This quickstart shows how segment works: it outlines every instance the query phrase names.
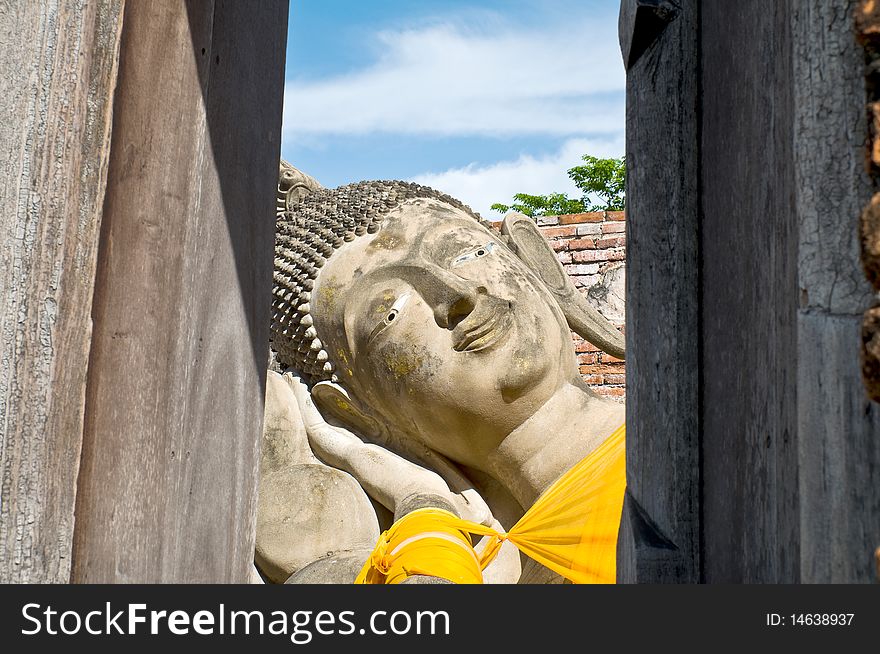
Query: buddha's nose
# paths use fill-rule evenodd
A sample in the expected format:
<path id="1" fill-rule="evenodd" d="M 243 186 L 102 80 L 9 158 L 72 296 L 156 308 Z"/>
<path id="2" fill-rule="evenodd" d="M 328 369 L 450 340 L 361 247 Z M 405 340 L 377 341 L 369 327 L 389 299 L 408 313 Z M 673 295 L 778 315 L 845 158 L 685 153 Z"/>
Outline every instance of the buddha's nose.
<path id="1" fill-rule="evenodd" d="M 433 296 L 429 300 L 432 306 L 436 322 L 440 327 L 451 330 L 468 317 L 476 308 L 481 296 L 485 296 L 488 292 L 486 288 L 471 281 L 463 279 L 440 268 L 433 270 L 434 273 L 429 294 Z"/>
<path id="2" fill-rule="evenodd" d="M 487 295 L 487 289 L 482 286 L 478 286 L 471 291 L 467 291 L 453 294 L 447 301 L 435 305 L 434 309 L 434 313 L 437 324 L 442 327 L 451 330 L 468 317 L 475 309 L 480 295 Z"/>
<path id="3" fill-rule="evenodd" d="M 452 330 L 474 312 L 480 304 L 482 298 L 488 297 L 488 289 L 476 281 L 463 278 L 431 262 L 421 259 L 414 263 L 408 262 L 397 267 L 398 275 L 410 282 L 432 309 L 437 325 L 445 329 Z"/>

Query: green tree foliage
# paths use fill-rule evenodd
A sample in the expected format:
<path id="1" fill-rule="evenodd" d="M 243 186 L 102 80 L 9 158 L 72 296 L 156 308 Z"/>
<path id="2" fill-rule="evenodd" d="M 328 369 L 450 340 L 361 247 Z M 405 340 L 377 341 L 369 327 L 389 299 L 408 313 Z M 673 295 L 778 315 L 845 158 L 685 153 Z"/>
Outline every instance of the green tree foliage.
<path id="1" fill-rule="evenodd" d="M 587 211 L 619 211 L 625 209 L 625 158 L 599 158 L 584 154 L 582 158 L 585 164 L 572 167 L 567 171 L 568 175 L 583 194 L 581 198 L 569 198 L 565 193 L 553 193 L 546 195 L 515 194 L 513 203 L 509 205 L 498 203 L 492 204 L 491 209 L 503 213 L 513 210 L 532 217 L 586 212 Z"/>

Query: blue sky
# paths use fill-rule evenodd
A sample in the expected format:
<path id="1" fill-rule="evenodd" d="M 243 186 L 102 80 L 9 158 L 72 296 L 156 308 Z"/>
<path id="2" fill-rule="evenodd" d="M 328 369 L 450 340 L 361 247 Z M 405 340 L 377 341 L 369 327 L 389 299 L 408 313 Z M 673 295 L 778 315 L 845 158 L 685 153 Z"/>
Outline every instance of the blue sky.
<path id="1" fill-rule="evenodd" d="M 457 197 L 488 218 L 501 217 L 488 209 L 492 202 L 509 202 L 513 193 L 577 192 L 565 173 L 586 153 L 602 156 L 624 155 L 624 72 L 617 41 L 618 0 L 369 0 L 291 0 L 287 55 L 282 156 L 329 188 L 364 179 L 405 179 L 427 184 Z"/>

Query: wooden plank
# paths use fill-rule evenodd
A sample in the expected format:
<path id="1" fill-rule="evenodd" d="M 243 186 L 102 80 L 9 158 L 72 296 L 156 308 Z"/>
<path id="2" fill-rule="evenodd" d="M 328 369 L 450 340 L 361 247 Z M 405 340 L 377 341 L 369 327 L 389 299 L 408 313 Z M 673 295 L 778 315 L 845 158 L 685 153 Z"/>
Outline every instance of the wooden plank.
<path id="1" fill-rule="evenodd" d="M 861 384 L 858 354 L 861 316 L 835 316 L 817 312 L 801 312 L 798 322 L 800 355 L 798 377 L 800 399 L 798 405 L 799 477 L 801 516 L 801 581 L 807 583 L 875 583 L 873 554 L 880 543 L 880 416 L 880 407 L 867 397 Z"/>
<path id="2" fill-rule="evenodd" d="M 699 527 L 698 356 L 699 352 L 698 177 L 698 1 L 683 0 L 675 17 L 628 70 L 627 81 L 627 341 L 627 464 L 628 490 L 618 549 L 618 580 L 627 583 L 697 582 L 699 573 Z"/>
<path id="3" fill-rule="evenodd" d="M 696 99 L 695 115 L 700 115 L 701 202 L 699 277 L 687 269 L 694 261 L 679 257 L 680 269 L 664 269 L 647 254 L 653 247 L 668 260 L 671 253 L 647 239 L 641 206 L 661 207 L 676 221 L 677 187 L 662 177 L 663 169 L 679 161 L 666 150 L 668 143 L 651 144 L 649 126 L 662 135 L 682 122 L 668 106 L 652 104 L 651 94 L 670 69 L 652 65 L 658 54 L 650 49 L 629 73 L 628 111 L 629 205 L 628 424 L 628 495 L 619 558 L 622 580 L 688 580 L 685 568 L 673 566 L 680 538 L 662 522 L 663 510 L 642 505 L 659 495 L 661 505 L 685 491 L 696 476 L 681 464 L 690 448 L 701 464 L 702 493 L 689 506 L 677 505 L 678 516 L 699 512 L 701 559 L 692 569 L 706 582 L 870 582 L 874 552 L 880 540 L 880 487 L 876 482 L 880 468 L 878 413 L 862 391 L 858 369 L 858 321 L 872 294 L 859 269 L 856 219 L 872 190 L 864 169 L 865 103 L 862 56 L 852 36 L 854 3 L 741 1 L 733 12 L 729 3 L 714 0 L 700 4 L 701 84 L 683 89 L 682 96 Z M 656 344 L 645 324 L 664 312 L 644 300 L 645 295 L 678 300 L 698 283 L 700 308 L 699 350 L 700 400 L 691 403 L 702 430 L 701 439 L 678 440 L 671 456 L 645 448 L 646 424 L 666 420 L 665 409 L 682 407 L 662 396 L 645 377 L 667 380 L 658 365 L 678 355 L 661 350 L 654 370 L 644 364 Z M 669 36 L 679 16 L 656 47 L 680 48 Z"/>
<path id="4" fill-rule="evenodd" d="M 798 433 L 801 547 L 801 581 L 812 583 L 867 583 L 875 580 L 872 553 L 880 543 L 880 410 L 865 394 L 859 371 L 859 334 L 862 311 L 872 304 L 872 289 L 863 274 L 859 260 L 857 219 L 873 193 L 865 165 L 865 138 L 868 133 L 863 51 L 852 34 L 857 2 L 827 3 L 820 0 L 805 0 L 792 6 L 795 125 L 794 144 L 799 226 L 798 403 Z"/>
<path id="5" fill-rule="evenodd" d="M 702 579 L 707 582 L 797 582 L 799 578 L 797 447 L 797 259 L 798 233 L 795 208 L 790 3 L 786 1 L 768 4 L 762 0 L 741 0 L 733 11 L 729 2 L 714 0 L 701 3 L 702 61 L 702 179 L 703 195 L 702 248 L 702 424 L 703 489 L 702 522 L 704 550 Z"/>
<path id="6" fill-rule="evenodd" d="M 0 172 L 0 295 L 5 301 L 0 323 L 0 583 L 61 583 L 69 580 L 74 516 L 75 492 L 81 444 L 86 376 L 91 334 L 90 311 L 109 149 L 112 97 L 116 76 L 122 1 L 74 1 L 0 3 Z"/>
<path id="7" fill-rule="evenodd" d="M 272 219 L 279 152 L 288 2 L 279 0 L 265 3 L 197 2 L 130 3 L 126 8 L 100 263 L 95 292 L 95 332 L 91 358 L 75 540 L 73 580 L 80 582 L 247 582 L 252 561 L 259 441 L 263 412 L 274 223 Z"/>
<path id="8" fill-rule="evenodd" d="M 654 43 L 670 21 L 673 20 L 679 9 L 678 4 L 670 0 L 621 0 L 618 25 L 618 33 L 621 52 L 624 64 L 627 69 L 632 67 L 644 51 Z"/>
<path id="9" fill-rule="evenodd" d="M 793 84 L 795 108 L 794 155 L 799 223 L 798 273 L 800 290 L 799 307 L 841 314 L 859 314 L 871 304 L 872 293 L 859 264 L 858 216 L 871 197 L 871 182 L 865 168 L 865 140 L 868 133 L 864 71 L 864 54 L 853 34 L 855 2 L 829 3 L 819 0 L 805 0 L 792 4 L 793 56 Z"/>

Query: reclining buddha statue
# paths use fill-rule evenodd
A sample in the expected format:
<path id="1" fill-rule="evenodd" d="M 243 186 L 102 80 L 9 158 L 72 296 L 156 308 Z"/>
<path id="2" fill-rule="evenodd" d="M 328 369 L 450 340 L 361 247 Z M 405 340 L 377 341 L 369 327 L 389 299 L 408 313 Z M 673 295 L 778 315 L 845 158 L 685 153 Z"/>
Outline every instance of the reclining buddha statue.
<path id="1" fill-rule="evenodd" d="M 623 496 L 622 435 L 624 405 L 591 392 L 578 373 L 571 330 L 608 353 L 623 359 L 623 337 L 574 287 L 531 218 L 508 213 L 499 232 L 457 200 L 427 187 L 396 181 L 372 181 L 326 190 L 282 161 L 276 233 L 271 333 L 271 367 L 267 388 L 255 562 L 265 580 L 277 583 L 349 583 L 371 579 L 392 583 L 554 583 L 567 580 L 613 581 L 615 543 Z M 522 545 L 535 533 L 538 540 L 558 542 L 558 530 L 587 529 L 600 518 L 606 525 L 603 536 L 574 539 L 570 556 L 559 562 L 542 544 Z M 531 510 L 560 498 L 568 505 L 533 517 Z M 580 574 L 571 574 L 571 557 L 579 558 Z M 604 561 L 597 571 L 584 558 Z M 468 573 L 443 572 L 464 567 Z"/>

